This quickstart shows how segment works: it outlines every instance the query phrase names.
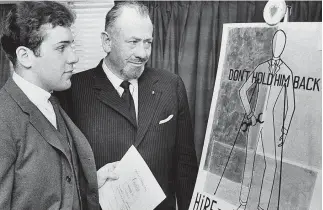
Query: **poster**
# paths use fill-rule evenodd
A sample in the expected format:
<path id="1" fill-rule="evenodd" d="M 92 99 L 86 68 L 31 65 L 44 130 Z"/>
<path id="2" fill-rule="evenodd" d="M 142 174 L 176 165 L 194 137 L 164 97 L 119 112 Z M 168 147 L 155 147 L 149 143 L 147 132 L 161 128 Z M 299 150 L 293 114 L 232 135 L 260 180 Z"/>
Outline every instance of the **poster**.
<path id="1" fill-rule="evenodd" d="M 281 23 L 277 26 L 271 27 L 265 24 L 224 24 L 221 50 L 218 69 L 198 176 L 189 210 L 287 210 L 291 209 L 311 210 L 322 209 L 322 111 L 322 60 L 321 23 Z"/>

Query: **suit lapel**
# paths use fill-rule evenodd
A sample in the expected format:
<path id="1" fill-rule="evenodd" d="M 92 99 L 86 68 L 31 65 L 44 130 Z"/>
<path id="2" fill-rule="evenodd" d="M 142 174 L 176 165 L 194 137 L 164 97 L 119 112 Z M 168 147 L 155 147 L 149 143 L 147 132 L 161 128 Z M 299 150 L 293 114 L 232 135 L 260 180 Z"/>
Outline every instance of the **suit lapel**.
<path id="1" fill-rule="evenodd" d="M 29 114 L 29 119 L 31 123 L 35 128 L 49 144 L 63 153 L 67 157 L 66 153 L 57 134 L 58 132 L 38 109 L 27 97 L 20 89 L 12 79 L 10 77 L 4 87 L 11 96 L 22 109 L 25 113 Z M 68 129 L 73 139 L 74 144 L 77 151 L 78 156 L 83 169 L 84 174 L 90 186 L 97 189 L 97 182 L 96 173 L 94 173 L 96 170 L 93 153 L 89 144 L 85 137 L 81 132 L 74 124 L 60 106 L 60 111 Z"/>
<path id="2" fill-rule="evenodd" d="M 155 113 L 162 91 L 157 89 L 157 85 L 155 84 L 158 82 L 158 78 L 151 75 L 150 69 L 149 68 L 144 70 L 144 72 L 138 80 L 138 106 L 139 104 L 138 111 L 138 128 L 136 140 L 134 145 L 137 147 L 140 144 L 144 137 L 147 131 L 151 121 Z"/>
<path id="3" fill-rule="evenodd" d="M 67 158 L 68 157 L 64 148 L 61 143 L 61 141 L 58 136 L 58 132 L 43 115 L 39 110 L 35 110 L 35 111 L 30 113 L 30 121 L 31 123 L 35 128 L 43 137 L 48 143 L 54 147 L 62 152 L 66 157 Z"/>
<path id="4" fill-rule="evenodd" d="M 94 88 L 97 92 L 97 99 L 107 105 L 113 109 L 128 120 L 136 129 L 137 125 L 137 124 L 135 120 L 130 117 L 129 111 L 124 102 L 117 92 L 112 84 L 106 76 L 102 68 L 102 60 L 100 63 L 94 71 Z"/>
<path id="5" fill-rule="evenodd" d="M 62 108 L 60 106 L 60 112 L 65 122 L 73 141 L 75 147 L 85 176 L 88 181 L 89 185 L 93 187 L 97 187 L 97 180 L 96 176 L 92 176 L 97 174 L 95 172 L 96 170 L 95 162 L 94 160 L 94 156 L 91 147 L 86 138 L 83 134 L 76 126 L 71 120 Z"/>
<path id="6" fill-rule="evenodd" d="M 32 103 L 11 78 L 9 78 L 9 79 L 5 86 L 5 89 L 22 109 L 25 113 L 29 114 L 29 119 L 31 123 L 35 128 L 49 144 L 59 150 L 67 157 L 66 151 L 64 149 L 59 138 L 58 137 L 56 129 L 51 124 L 35 105 Z"/>

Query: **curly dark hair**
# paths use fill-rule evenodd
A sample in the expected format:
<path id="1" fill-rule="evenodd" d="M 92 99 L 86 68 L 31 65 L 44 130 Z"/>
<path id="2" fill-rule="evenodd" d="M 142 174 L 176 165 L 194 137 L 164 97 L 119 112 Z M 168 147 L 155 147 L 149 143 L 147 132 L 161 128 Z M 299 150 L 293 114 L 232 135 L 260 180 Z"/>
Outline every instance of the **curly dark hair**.
<path id="1" fill-rule="evenodd" d="M 70 27 L 74 23 L 75 19 L 75 15 L 70 9 L 63 5 L 57 2 L 47 1 L 42 1 L 38 2 L 32 1 L 24 1 L 16 4 L 8 14 L 2 26 L 3 30 L 1 38 L 1 44 L 3 49 L 6 53 L 8 57 L 15 66 L 16 64 L 16 49 L 20 46 L 24 46 L 28 48 L 34 52 L 36 56 L 39 56 L 39 48 L 47 32 L 42 28 L 43 25 L 50 24 L 53 28 L 57 26 Z"/>

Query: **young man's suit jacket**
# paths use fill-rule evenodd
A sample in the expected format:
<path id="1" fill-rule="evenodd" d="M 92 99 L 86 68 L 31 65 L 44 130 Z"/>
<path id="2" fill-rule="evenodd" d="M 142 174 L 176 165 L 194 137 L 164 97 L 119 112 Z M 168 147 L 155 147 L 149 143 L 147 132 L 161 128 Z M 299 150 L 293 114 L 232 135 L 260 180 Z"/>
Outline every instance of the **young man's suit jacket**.
<path id="1" fill-rule="evenodd" d="M 67 158 L 64 150 L 56 132 L 58 132 L 32 102 L 27 97 L 11 78 L 10 78 L 0 91 L 0 209 L 39 210 L 49 209 L 53 210 L 64 209 L 70 209 L 72 198 L 73 186 L 68 178 L 72 177 L 72 167 Z M 99 209 L 96 170 L 93 153 L 89 144 L 84 136 L 81 132 L 73 123 L 64 111 L 60 109 L 63 118 L 70 133 L 73 138 L 74 143 L 79 160 L 79 168 L 83 175 L 79 177 L 84 187 L 81 189 L 83 209 Z"/>
<path id="2" fill-rule="evenodd" d="M 178 200 L 179 210 L 187 210 L 193 191 L 197 173 L 197 161 L 194 146 L 192 128 L 186 92 L 183 82 L 178 76 L 166 71 L 147 68 L 138 80 L 138 102 L 139 106 L 138 117 L 138 126 L 128 113 L 126 106 L 111 83 L 107 78 L 103 70 L 101 61 L 97 67 L 77 74 L 72 77 L 72 88 L 58 97 L 65 103 L 65 108 L 72 119 L 85 135 L 91 144 L 94 154 L 97 167 L 99 168 L 110 162 L 119 161 L 131 145 L 135 145 L 153 173 L 167 197 L 157 208 L 163 210 L 175 209 L 175 193 Z"/>

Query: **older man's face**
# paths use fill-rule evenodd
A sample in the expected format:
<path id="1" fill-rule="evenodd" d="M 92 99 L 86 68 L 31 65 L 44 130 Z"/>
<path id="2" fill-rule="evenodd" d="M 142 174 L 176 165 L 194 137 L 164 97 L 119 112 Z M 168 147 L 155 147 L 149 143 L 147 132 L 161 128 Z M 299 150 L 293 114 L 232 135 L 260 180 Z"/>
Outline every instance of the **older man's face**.
<path id="1" fill-rule="evenodd" d="M 147 62 L 151 53 L 152 36 L 153 30 L 153 26 L 149 17 L 144 17 L 138 14 L 136 10 L 129 8 L 125 8 L 120 17 L 116 20 L 115 25 L 114 31 L 111 37 L 111 50 L 107 58 L 109 68 L 121 78 L 127 80 L 139 78 L 143 71 L 145 63 Z"/>

